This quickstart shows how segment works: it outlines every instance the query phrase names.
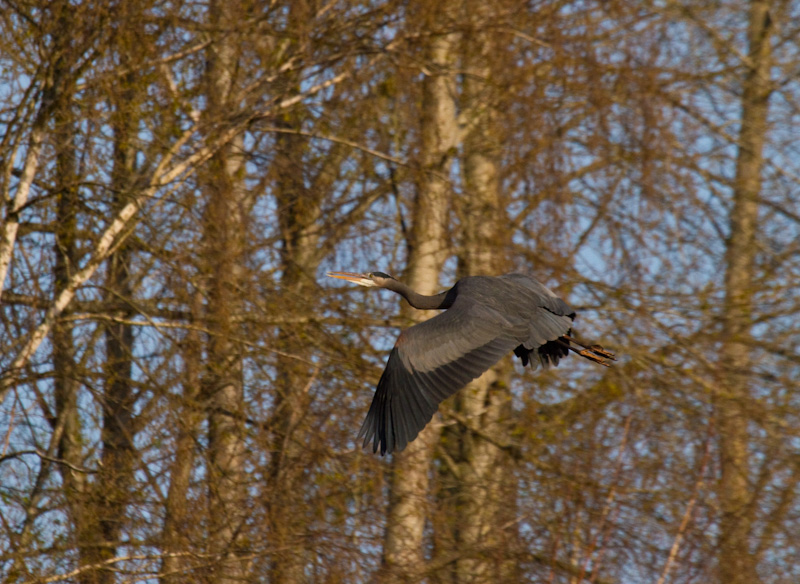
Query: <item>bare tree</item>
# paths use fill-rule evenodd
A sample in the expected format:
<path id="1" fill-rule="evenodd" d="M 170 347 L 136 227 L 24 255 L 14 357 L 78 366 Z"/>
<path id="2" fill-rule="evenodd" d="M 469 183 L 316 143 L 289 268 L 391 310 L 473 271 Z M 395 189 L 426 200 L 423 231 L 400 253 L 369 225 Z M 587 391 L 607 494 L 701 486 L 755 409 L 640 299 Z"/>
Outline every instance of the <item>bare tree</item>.
<path id="1" fill-rule="evenodd" d="M 449 3 L 445 6 L 389 0 L 364 3 L 271 2 L 267 3 L 5 2 L 0 13 L 0 133 L 3 219 L 0 264 L 0 577 L 10 581 L 239 581 L 624 582 L 633 575 L 652 582 L 758 581 L 774 584 L 800 579 L 797 448 L 800 406 L 796 395 L 800 247 L 798 3 L 681 2 Z M 567 360 L 555 370 L 523 371 L 506 361 L 453 398 L 409 449 L 388 460 L 357 448 L 355 437 L 396 332 L 424 318 L 385 293 L 339 288 L 320 277 L 325 269 L 389 271 L 428 294 L 464 275 L 524 271 L 552 285 L 578 312 L 575 333 L 602 340 L 622 357 L 608 370 Z"/>
<path id="2" fill-rule="evenodd" d="M 429 69 L 422 83 L 419 167 L 413 203 L 408 248 L 407 267 L 404 276 L 411 287 L 423 294 L 438 293 L 439 277 L 449 250 L 448 220 L 450 209 L 451 187 L 449 178 L 454 152 L 460 138 L 455 107 L 456 87 L 453 69 L 458 49 L 458 35 L 454 30 L 450 11 L 445 9 L 425 12 L 423 8 L 422 17 L 428 19 L 427 24 L 435 24 L 427 41 L 426 62 Z M 429 476 L 433 451 L 440 430 L 436 423 L 430 423 L 404 451 L 394 455 L 385 537 L 384 560 L 389 573 L 398 581 L 406 579 L 415 580 L 423 570 L 423 533 L 428 514 Z M 418 322 L 430 318 L 431 314 L 411 310 L 411 321 Z"/>
<path id="3" fill-rule="evenodd" d="M 77 542 L 83 551 L 80 564 L 93 565 L 103 553 L 97 546 L 99 539 L 97 519 L 91 495 L 93 486 L 86 473 L 76 472 L 71 467 L 82 467 L 85 454 L 82 444 L 82 427 L 78 407 L 78 395 L 80 384 L 73 327 L 71 322 L 55 322 L 51 334 L 53 349 L 55 413 L 55 427 L 61 429 L 57 456 L 68 464 L 59 468 L 65 487 L 65 495 Z M 59 97 L 53 121 L 55 129 L 53 133 L 56 153 L 56 190 L 58 201 L 56 220 L 54 278 L 56 292 L 66 288 L 78 260 L 78 224 L 81 213 L 78 186 L 80 179 L 77 166 L 75 117 L 72 112 L 71 101 L 74 84 L 70 84 Z M 74 24 L 68 7 L 63 3 L 56 11 L 58 24 L 53 45 L 66 56 L 72 52 L 68 50 L 68 32 Z M 70 63 L 64 59 L 56 66 L 54 78 L 61 84 L 69 74 Z M 95 581 L 91 576 L 84 581 Z"/>
<path id="4" fill-rule="evenodd" d="M 241 310 L 241 291 L 246 280 L 246 240 L 248 217 L 252 202 L 244 183 L 243 135 L 238 135 L 214 153 L 202 175 L 201 186 L 205 193 L 203 234 L 206 262 L 202 269 L 206 299 L 205 318 L 208 334 L 202 398 L 208 409 L 208 422 L 209 554 L 216 559 L 210 580 L 217 583 L 238 582 L 245 577 L 245 565 L 241 541 L 247 517 L 245 483 L 245 429 L 242 417 L 244 406 L 243 350 L 233 316 Z M 208 106 L 205 112 L 211 127 L 223 120 L 237 94 L 238 45 L 236 31 L 243 14 L 238 6 L 222 2 L 212 2 L 208 12 L 209 24 L 217 33 L 209 49 L 206 70 Z"/>
<path id="5" fill-rule="evenodd" d="M 309 561 L 305 537 L 308 524 L 304 490 L 307 486 L 304 476 L 310 463 L 308 444 L 310 435 L 307 423 L 310 400 L 310 386 L 316 373 L 309 365 L 307 345 L 312 331 L 306 324 L 293 324 L 281 328 L 276 342 L 280 350 L 276 365 L 275 407 L 272 416 L 274 439 L 270 464 L 269 507 L 270 541 L 275 550 L 272 556 L 270 578 L 275 583 L 300 583 L 306 581 L 305 570 Z M 308 139 L 296 133 L 284 133 L 277 136 L 273 166 L 281 243 L 281 303 L 288 314 L 299 317 L 309 313 L 316 288 L 315 275 L 322 258 L 318 251 L 321 243 L 322 203 L 328 193 L 324 172 L 329 173 L 331 169 L 313 171 L 305 166 Z M 306 2 L 294 2 L 289 11 L 289 28 L 294 32 L 293 53 L 308 59 L 312 54 L 311 31 L 315 17 L 313 4 Z M 291 132 L 300 132 L 305 115 L 303 110 L 298 109 L 281 115 L 281 129 Z M 287 92 L 298 91 L 302 71 L 297 71 L 285 79 Z"/>
<path id="6" fill-rule="evenodd" d="M 513 487 L 513 465 L 508 455 L 511 406 L 507 360 L 494 367 L 455 395 L 454 406 L 458 421 L 449 451 L 457 471 L 452 488 L 454 543 L 457 554 L 453 582 L 472 583 L 513 579 L 503 558 L 509 536 L 515 529 Z M 492 86 L 492 67 L 503 62 L 501 58 L 491 59 L 497 53 L 493 35 L 482 31 L 495 29 L 494 9 L 488 6 L 466 2 L 463 38 L 460 46 L 461 66 L 464 71 L 460 100 L 460 117 L 465 130 L 462 155 L 463 191 L 457 199 L 458 213 L 461 219 L 458 273 L 462 276 L 505 273 L 510 263 L 507 255 L 510 244 L 505 198 L 501 193 L 499 160 L 501 139 L 497 111 L 501 99 Z"/>
<path id="7" fill-rule="evenodd" d="M 755 260 L 763 155 L 767 132 L 768 102 L 773 89 L 770 71 L 771 65 L 772 24 L 769 1 L 752 1 L 749 8 L 748 39 L 749 47 L 741 98 L 741 118 L 731 212 L 725 258 L 725 299 L 723 309 L 723 342 L 720 355 L 722 376 L 716 405 L 719 429 L 720 471 L 719 495 L 721 512 L 719 542 L 719 582 L 732 584 L 759 582 L 756 558 L 752 552 L 753 528 L 752 504 L 751 451 L 747 414 L 752 393 L 750 375 L 752 371 L 750 332 L 753 325 L 752 308 L 754 293 L 753 282 L 756 277 Z"/>

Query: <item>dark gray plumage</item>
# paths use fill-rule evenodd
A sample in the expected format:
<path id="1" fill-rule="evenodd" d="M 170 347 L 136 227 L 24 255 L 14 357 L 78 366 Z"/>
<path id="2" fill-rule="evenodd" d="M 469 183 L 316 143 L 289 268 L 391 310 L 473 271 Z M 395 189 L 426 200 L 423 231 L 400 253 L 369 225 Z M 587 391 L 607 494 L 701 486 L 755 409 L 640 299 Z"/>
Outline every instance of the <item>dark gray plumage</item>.
<path id="1" fill-rule="evenodd" d="M 572 351 L 604 365 L 615 356 L 598 345 L 584 347 L 570 337 L 575 310 L 534 278 L 521 274 L 509 274 L 497 277 L 477 276 L 461 279 L 449 290 L 433 296 L 420 295 L 392 277 L 380 272 L 361 274 L 330 272 L 329 276 L 368 286 L 387 288 L 400 294 L 416 309 L 447 309 L 443 313 L 401 332 L 390 354 L 359 437 L 364 437 L 364 447 L 372 440 L 373 452 L 389 453 L 403 450 L 429 422 L 442 401 L 482 374 L 512 350 L 522 363 L 531 367 L 556 365 Z"/>

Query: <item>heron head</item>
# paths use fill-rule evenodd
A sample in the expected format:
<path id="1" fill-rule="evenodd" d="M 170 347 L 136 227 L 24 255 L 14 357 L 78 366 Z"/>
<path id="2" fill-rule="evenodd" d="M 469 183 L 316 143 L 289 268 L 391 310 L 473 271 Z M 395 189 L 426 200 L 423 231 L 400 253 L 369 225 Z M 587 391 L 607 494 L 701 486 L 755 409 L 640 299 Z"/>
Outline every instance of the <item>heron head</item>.
<path id="1" fill-rule="evenodd" d="M 362 274 L 346 272 L 328 272 L 326 276 L 352 282 L 365 287 L 381 287 L 389 280 L 393 280 L 392 276 L 382 272 L 371 272 Z"/>

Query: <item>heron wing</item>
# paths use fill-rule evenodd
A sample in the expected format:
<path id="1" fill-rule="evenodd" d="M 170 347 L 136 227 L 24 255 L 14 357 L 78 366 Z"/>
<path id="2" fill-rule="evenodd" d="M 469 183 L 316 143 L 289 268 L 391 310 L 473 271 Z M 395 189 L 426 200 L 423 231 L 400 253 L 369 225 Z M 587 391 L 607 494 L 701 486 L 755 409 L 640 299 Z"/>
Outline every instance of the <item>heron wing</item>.
<path id="1" fill-rule="evenodd" d="M 504 280 L 519 288 L 515 295 L 517 297 L 524 295 L 528 303 L 545 309 L 552 314 L 558 316 L 565 316 L 571 319 L 575 318 L 575 310 L 561 298 L 543 284 L 534 278 L 525 274 L 515 273 L 500 276 L 500 280 Z"/>
<path id="2" fill-rule="evenodd" d="M 518 299 L 517 305 L 532 306 L 532 310 L 528 308 L 528 335 L 514 351 L 524 366 L 530 365 L 534 370 L 540 363 L 545 368 L 554 365 L 569 354 L 569 349 L 559 339 L 564 335 L 570 334 L 572 323 L 575 317 L 575 310 L 539 281 L 527 275 L 515 273 L 502 276 L 501 278 L 517 288 L 513 296 Z"/>
<path id="3" fill-rule="evenodd" d="M 442 401 L 482 374 L 520 343 L 528 331 L 527 322 L 511 319 L 490 307 L 460 296 L 449 310 L 402 332 L 390 354 L 386 367 L 380 379 L 370 409 L 358 435 L 364 437 L 364 447 L 372 440 L 374 453 L 380 448 L 381 454 L 404 449 L 428 423 Z"/>

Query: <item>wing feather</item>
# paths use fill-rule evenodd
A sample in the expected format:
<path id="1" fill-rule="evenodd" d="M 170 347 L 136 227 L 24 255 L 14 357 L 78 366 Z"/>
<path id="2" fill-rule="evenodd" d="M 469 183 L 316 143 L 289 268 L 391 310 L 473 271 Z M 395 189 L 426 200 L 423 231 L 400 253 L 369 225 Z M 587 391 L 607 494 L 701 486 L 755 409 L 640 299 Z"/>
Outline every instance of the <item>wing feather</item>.
<path id="1" fill-rule="evenodd" d="M 412 441 L 431 419 L 442 401 L 479 376 L 520 343 L 518 336 L 521 331 L 519 324 L 510 322 L 497 311 L 474 303 L 462 302 L 445 312 L 403 331 L 391 352 L 365 421 L 359 433 L 365 447 L 372 441 L 373 451 L 380 449 L 381 454 L 401 450 Z"/>

